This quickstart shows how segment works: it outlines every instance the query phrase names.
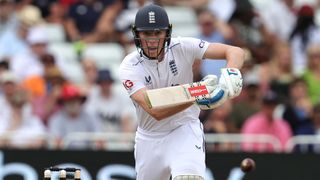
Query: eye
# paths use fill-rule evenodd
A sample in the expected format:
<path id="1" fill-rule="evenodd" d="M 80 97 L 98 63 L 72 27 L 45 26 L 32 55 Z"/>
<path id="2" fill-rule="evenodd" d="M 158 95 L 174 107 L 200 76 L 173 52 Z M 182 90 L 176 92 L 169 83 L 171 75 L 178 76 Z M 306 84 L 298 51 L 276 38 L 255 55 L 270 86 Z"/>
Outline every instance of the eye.
<path id="1" fill-rule="evenodd" d="M 160 31 L 155 31 L 155 35 L 157 35 L 157 36 L 163 33 Z"/>
<path id="2" fill-rule="evenodd" d="M 142 33 L 147 36 L 151 36 L 153 33 L 150 31 L 146 31 Z"/>

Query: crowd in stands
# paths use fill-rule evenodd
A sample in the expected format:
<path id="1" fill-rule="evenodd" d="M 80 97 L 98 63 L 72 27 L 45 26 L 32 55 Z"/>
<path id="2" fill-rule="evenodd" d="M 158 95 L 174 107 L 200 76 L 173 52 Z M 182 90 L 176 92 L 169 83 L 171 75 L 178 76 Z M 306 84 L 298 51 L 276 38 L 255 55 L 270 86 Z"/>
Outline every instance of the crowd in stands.
<path id="1" fill-rule="evenodd" d="M 84 56 L 87 47 L 92 44 L 118 44 L 126 55 L 135 49 L 131 28 L 135 15 L 139 8 L 151 3 L 155 3 L 167 7 L 183 7 L 191 10 L 195 17 L 194 27 L 198 30 L 190 36 L 211 42 L 224 43 L 241 47 L 246 51 L 246 62 L 241 70 L 244 80 L 244 87 L 240 96 L 227 102 L 216 109 L 201 112 L 200 119 L 204 124 L 204 133 L 268 134 L 278 138 L 283 149 L 290 138 L 297 135 L 316 135 L 320 133 L 320 1 L 285 0 L 164 0 L 0 0 L 0 135 L 12 132 L 10 140 L 0 137 L 0 147 L 15 148 L 39 148 L 45 146 L 42 140 L 27 140 L 41 135 L 45 136 L 49 134 L 55 137 L 58 145 L 69 132 L 109 132 L 134 133 L 136 125 L 135 109 L 119 80 L 115 69 L 122 61 L 116 62 L 114 66 L 101 66 L 94 57 Z M 198 61 L 194 64 L 194 80 L 197 81 L 208 74 L 220 75 L 220 69 L 226 65 L 225 59 L 213 61 L 208 60 Z M 67 44 L 71 46 L 75 56 L 63 56 L 62 50 L 52 51 L 52 45 Z M 259 144 L 250 146 L 243 144 L 243 150 L 259 150 Z M 220 150 L 226 151 L 233 147 L 228 144 L 220 146 Z M 173 24 L 173 37 L 179 36 L 174 29 L 182 25 Z M 74 147 L 84 147 L 86 143 L 74 144 Z M 59 30 L 63 36 L 59 36 L 52 29 Z M 269 146 L 267 151 L 274 151 Z"/>

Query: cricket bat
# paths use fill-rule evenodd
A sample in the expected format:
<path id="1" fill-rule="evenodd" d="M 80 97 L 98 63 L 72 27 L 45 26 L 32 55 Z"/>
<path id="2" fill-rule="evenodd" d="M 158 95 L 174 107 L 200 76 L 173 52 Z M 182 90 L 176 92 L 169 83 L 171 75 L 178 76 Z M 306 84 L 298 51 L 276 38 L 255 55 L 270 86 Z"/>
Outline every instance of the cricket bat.
<path id="1" fill-rule="evenodd" d="M 206 86 L 205 82 L 195 82 L 193 83 L 176 86 L 162 88 L 147 90 L 146 92 L 147 96 L 147 100 L 150 108 L 158 109 L 163 108 L 175 106 L 191 102 L 195 102 L 198 98 L 208 98 L 209 96 L 209 92 Z"/>

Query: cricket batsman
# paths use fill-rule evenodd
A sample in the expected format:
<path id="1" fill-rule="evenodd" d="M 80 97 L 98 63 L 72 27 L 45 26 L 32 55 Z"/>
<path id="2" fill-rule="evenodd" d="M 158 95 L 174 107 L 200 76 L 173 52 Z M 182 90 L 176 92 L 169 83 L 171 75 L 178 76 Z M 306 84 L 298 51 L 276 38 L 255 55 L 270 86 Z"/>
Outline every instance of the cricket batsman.
<path id="1" fill-rule="evenodd" d="M 208 42 L 199 39 L 187 37 L 183 37 L 171 38 L 172 26 L 169 22 L 168 16 L 165 10 L 159 6 L 152 4 L 142 8 L 137 12 L 132 30 L 137 51 L 131 53 L 126 56 L 120 66 L 120 78 L 135 106 L 138 120 L 138 127 L 136 132 L 134 153 L 135 157 L 135 167 L 137 174 L 137 180 L 169 180 L 170 176 L 174 180 L 203 180 L 206 168 L 205 159 L 204 139 L 203 126 L 198 117 L 201 109 L 211 109 L 231 98 L 238 96 L 242 89 L 242 78 L 239 70 L 242 66 L 244 61 L 244 52 L 241 48 L 228 45 Z M 190 83 L 193 81 L 192 67 L 195 59 L 227 59 L 227 66 L 221 70 L 221 76 L 219 79 L 214 75 L 208 75 L 203 79 L 210 90 L 210 99 L 199 99 L 194 103 L 187 103 L 168 108 L 156 109 L 149 108 L 146 98 L 146 90 L 166 87 Z"/>

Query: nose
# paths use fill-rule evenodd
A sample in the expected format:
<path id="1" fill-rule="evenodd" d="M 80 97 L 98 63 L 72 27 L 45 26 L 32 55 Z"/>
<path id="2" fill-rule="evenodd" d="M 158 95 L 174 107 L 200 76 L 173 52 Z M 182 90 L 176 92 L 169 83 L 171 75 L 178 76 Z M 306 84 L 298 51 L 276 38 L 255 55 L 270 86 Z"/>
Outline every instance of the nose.
<path id="1" fill-rule="evenodd" d="M 157 43 L 159 40 L 159 38 L 155 37 L 151 37 L 149 38 L 148 39 L 148 43 Z"/>

